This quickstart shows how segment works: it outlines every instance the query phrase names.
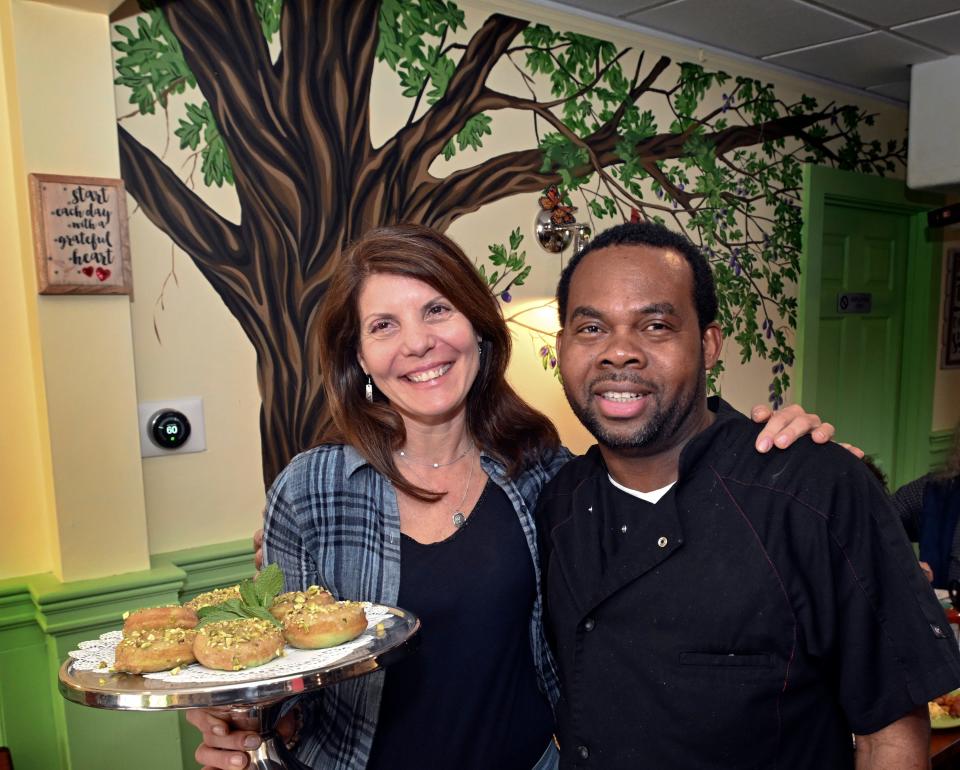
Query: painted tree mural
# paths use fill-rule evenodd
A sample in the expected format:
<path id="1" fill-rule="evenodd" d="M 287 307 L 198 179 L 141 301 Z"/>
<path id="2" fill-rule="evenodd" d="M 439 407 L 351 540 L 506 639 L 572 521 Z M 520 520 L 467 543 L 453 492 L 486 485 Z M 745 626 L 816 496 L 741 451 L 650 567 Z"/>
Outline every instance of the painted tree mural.
<path id="1" fill-rule="evenodd" d="M 189 255 L 242 327 L 257 353 L 265 482 L 269 483 L 294 453 L 312 444 L 323 410 L 314 324 L 327 279 L 345 245 L 372 226 L 408 220 L 444 230 L 455 220 L 508 195 L 535 192 L 555 183 L 592 217 L 652 217 L 683 228 L 706 249 L 717 276 L 724 333 L 736 340 L 742 357 L 763 356 L 772 363 L 771 401 L 779 406 L 792 362 L 789 329 L 796 326 L 796 303 L 787 286 L 798 278 L 801 164 L 808 160 L 882 175 L 905 157 L 902 143 L 865 141 L 860 130 L 873 119 L 855 106 L 818 104 L 812 97 L 786 104 L 766 84 L 618 47 L 606 42 L 498 14 L 490 16 L 467 38 L 463 12 L 447 0 L 172 0 L 146 4 L 135 28 L 117 25 L 117 79 L 140 114 L 167 108 L 172 98 L 186 99 L 186 116 L 174 131 L 182 147 L 195 150 L 204 185 L 234 184 L 242 214 L 237 225 L 215 212 L 196 191 L 195 168 L 184 178 L 119 125 L 122 178 L 143 212 Z M 507 109 L 528 114 L 536 141 L 439 176 L 433 162 L 478 149 L 497 126 L 492 116 Z M 377 148 L 371 142 L 371 78 L 378 61 L 392 69 L 411 108 L 403 126 Z M 515 232 L 508 247 L 493 247 L 487 277 L 501 292 L 526 274 Z M 490 86 L 491 72 L 500 64 L 516 70 L 525 93 L 506 93 Z"/>

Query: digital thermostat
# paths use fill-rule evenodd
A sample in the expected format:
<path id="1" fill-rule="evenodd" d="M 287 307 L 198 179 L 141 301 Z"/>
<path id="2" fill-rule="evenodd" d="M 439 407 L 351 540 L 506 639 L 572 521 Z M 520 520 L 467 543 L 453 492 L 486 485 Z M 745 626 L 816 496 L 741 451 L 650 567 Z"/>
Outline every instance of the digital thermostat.
<path id="1" fill-rule="evenodd" d="M 149 435 L 154 444 L 163 449 L 177 449 L 185 443 L 191 434 L 191 425 L 189 420 L 182 412 L 171 409 L 157 411 L 150 419 Z"/>
<path id="2" fill-rule="evenodd" d="M 184 397 L 180 398 L 169 398 L 162 401 L 145 401 L 138 404 L 139 429 L 141 453 L 144 458 L 151 457 L 170 456 L 185 453 L 202 452 L 206 450 L 204 409 L 202 399 L 198 397 Z"/>

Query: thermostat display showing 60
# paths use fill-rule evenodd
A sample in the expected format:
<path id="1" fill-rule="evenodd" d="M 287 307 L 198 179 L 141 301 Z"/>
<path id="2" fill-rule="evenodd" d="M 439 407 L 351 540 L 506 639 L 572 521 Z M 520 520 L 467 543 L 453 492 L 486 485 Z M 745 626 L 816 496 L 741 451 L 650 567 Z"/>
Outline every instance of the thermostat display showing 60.
<path id="1" fill-rule="evenodd" d="M 181 412 L 171 409 L 157 411 L 149 420 L 149 435 L 154 444 L 164 449 L 175 449 L 183 445 L 189 437 L 191 430 L 189 419 Z"/>

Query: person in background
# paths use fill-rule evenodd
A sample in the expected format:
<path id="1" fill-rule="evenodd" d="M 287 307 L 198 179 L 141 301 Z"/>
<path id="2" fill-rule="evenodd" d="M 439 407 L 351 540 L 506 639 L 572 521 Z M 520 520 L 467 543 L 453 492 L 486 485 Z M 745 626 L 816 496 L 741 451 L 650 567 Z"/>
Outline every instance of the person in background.
<path id="1" fill-rule="evenodd" d="M 960 529 L 956 526 L 960 518 L 960 421 L 954 431 L 952 448 L 942 469 L 925 475 L 898 488 L 893 495 L 893 502 L 909 538 L 919 544 L 919 558 L 934 587 L 945 589 L 954 581 L 960 581 Z"/>
<path id="2" fill-rule="evenodd" d="M 520 399 L 505 380 L 512 340 L 496 301 L 468 258 L 446 236 L 409 224 L 370 231 L 348 250 L 330 281 L 319 324 L 324 386 L 330 415 L 320 446 L 294 458 L 269 491 L 263 546 L 265 561 L 281 565 L 289 591 L 322 584 L 340 599 L 361 599 L 410 609 L 423 620 L 419 652 L 387 669 L 301 698 L 297 719 L 288 719 L 281 731 L 300 763 L 323 770 L 435 768 L 523 770 L 556 766 L 552 706 L 557 696 L 556 671 L 543 634 L 539 563 L 532 511 L 543 486 L 570 457 L 549 420 Z M 256 748 L 260 739 L 212 710 L 193 710 L 187 717 L 204 735 L 195 757 L 206 768 L 245 768 L 244 748 Z M 830 439 L 833 428 L 795 406 L 775 414 L 756 439 L 757 450 L 786 445 L 811 430 L 821 442 Z"/>
<path id="3" fill-rule="evenodd" d="M 700 251 L 684 237 L 652 223 L 625 224 L 600 234 L 564 268 L 557 293 L 562 329 L 556 341 L 564 391 L 576 415 L 599 442 L 586 455 L 567 463 L 541 493 L 538 514 L 546 624 L 562 683 L 557 712 L 561 768 L 734 768 L 917 770 L 930 766 L 927 701 L 960 685 L 960 654 L 943 612 L 920 571 L 885 493 L 860 461 L 836 447 L 817 448 L 803 440 L 783 452 L 761 455 L 753 451 L 756 427 L 716 398 L 706 398 L 705 373 L 716 363 L 722 344 L 712 272 Z"/>

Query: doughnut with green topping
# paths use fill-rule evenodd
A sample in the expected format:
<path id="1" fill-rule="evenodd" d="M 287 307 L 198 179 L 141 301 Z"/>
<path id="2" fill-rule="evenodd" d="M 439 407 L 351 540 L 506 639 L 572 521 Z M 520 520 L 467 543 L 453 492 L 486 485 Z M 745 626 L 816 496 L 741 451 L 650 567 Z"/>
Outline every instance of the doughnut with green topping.
<path id="1" fill-rule="evenodd" d="M 199 628 L 194 643 L 194 654 L 198 662 L 212 670 L 236 671 L 265 664 L 282 654 L 284 640 L 280 628 L 271 621 L 257 618 L 242 619 L 211 622 Z"/>
<path id="2" fill-rule="evenodd" d="M 138 609 L 124 614 L 123 633 L 125 637 L 134 630 L 175 628 L 190 629 L 195 627 L 198 623 L 198 616 L 193 609 L 178 605 L 167 605 L 163 606 Z"/>
<path id="3" fill-rule="evenodd" d="M 306 649 L 316 649 L 334 646 L 351 640 L 363 633 L 367 626 L 367 621 L 362 602 L 339 601 L 335 603 L 322 605 L 305 605 L 287 614 L 283 622 L 283 634 L 288 643 L 295 647 Z"/>
<path id="4" fill-rule="evenodd" d="M 147 628 L 130 630 L 116 647 L 114 669 L 118 671 L 137 674 L 167 670 L 195 662 L 193 647 L 197 632 L 191 629 L 177 628 Z"/>

